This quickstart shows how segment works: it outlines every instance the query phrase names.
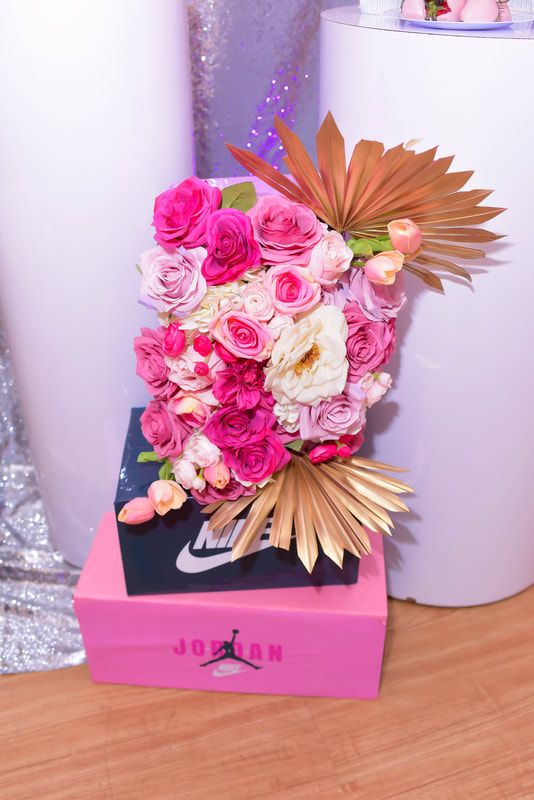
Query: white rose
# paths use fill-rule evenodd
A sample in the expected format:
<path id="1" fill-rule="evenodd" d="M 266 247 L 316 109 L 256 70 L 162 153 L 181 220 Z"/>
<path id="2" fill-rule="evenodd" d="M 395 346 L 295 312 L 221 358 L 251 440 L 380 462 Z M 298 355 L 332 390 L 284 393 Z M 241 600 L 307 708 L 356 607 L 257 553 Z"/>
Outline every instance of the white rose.
<path id="1" fill-rule="evenodd" d="M 194 433 L 189 439 L 187 443 L 183 454 L 185 459 L 193 462 L 202 468 L 215 465 L 221 458 L 221 450 L 203 434 L 199 433 Z"/>
<path id="2" fill-rule="evenodd" d="M 268 291 L 262 278 L 260 278 L 245 285 L 241 293 L 244 303 L 244 308 L 246 312 L 254 316 L 261 321 L 267 321 L 271 319 L 274 313 L 274 307 L 272 299 Z"/>
<path id="3" fill-rule="evenodd" d="M 273 412 L 279 423 L 285 430 L 291 433 L 295 433 L 299 429 L 300 415 L 298 406 L 294 404 L 283 404 L 276 402 L 273 408 Z"/>
<path id="4" fill-rule="evenodd" d="M 324 286 L 334 285 L 340 278 L 343 273 L 349 269 L 353 256 L 352 252 L 339 232 L 335 231 L 329 231 L 319 243 L 312 250 L 308 269 L 317 281 Z"/>
<path id="5" fill-rule="evenodd" d="M 292 325 L 294 321 L 293 317 L 289 315 L 284 315 L 276 314 L 270 321 L 267 326 L 271 333 L 273 340 L 278 339 L 282 331 L 290 325 Z"/>
<path id="6" fill-rule="evenodd" d="M 208 286 L 207 291 L 200 304 L 200 307 L 191 313 L 184 319 L 180 323 L 181 328 L 185 330 L 196 330 L 204 333 L 208 332 L 210 323 L 213 318 L 219 311 L 222 306 L 232 302 L 231 298 L 239 294 L 241 284 L 237 282 L 232 282 L 224 285 Z"/>
<path id="7" fill-rule="evenodd" d="M 337 307 L 320 305 L 284 329 L 274 346 L 270 360 L 265 370 L 266 377 L 265 388 L 271 391 L 278 403 L 285 405 L 298 402 L 307 405 L 316 406 L 322 401 L 341 393 L 346 383 L 348 368 L 345 343 L 348 335 L 348 325 L 342 312 Z"/>
<path id="8" fill-rule="evenodd" d="M 197 476 L 196 468 L 190 461 L 180 458 L 173 463 L 173 471 L 176 481 L 181 484 L 184 489 L 188 489 L 192 488 L 193 482 Z"/>

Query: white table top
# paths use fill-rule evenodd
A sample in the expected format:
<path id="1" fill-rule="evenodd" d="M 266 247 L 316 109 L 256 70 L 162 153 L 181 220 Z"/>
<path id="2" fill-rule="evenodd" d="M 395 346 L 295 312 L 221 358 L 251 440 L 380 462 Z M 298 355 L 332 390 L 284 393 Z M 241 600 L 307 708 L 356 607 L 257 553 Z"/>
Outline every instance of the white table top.
<path id="1" fill-rule="evenodd" d="M 512 26 L 493 30 L 475 31 L 471 30 L 461 31 L 455 30 L 449 31 L 438 29 L 424 28 L 396 19 L 397 11 L 393 10 L 382 15 L 374 15 L 362 14 L 359 8 L 355 5 L 329 9 L 322 12 L 321 17 L 327 21 L 350 26 L 396 32 L 412 33 L 420 35 L 468 37 L 481 38 L 534 39 L 534 23 L 517 23 Z"/>

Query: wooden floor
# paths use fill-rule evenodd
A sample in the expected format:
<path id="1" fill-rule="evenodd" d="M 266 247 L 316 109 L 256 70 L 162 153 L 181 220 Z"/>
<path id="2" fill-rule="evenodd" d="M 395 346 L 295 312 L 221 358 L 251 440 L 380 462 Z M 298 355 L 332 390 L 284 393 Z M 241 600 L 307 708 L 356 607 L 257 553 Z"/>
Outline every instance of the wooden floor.
<path id="1" fill-rule="evenodd" d="M 0 800 L 270 800 L 334 800 L 341 797 L 368 800 L 534 800 L 534 588 L 500 604 L 472 609 L 447 610 L 391 601 L 391 624 L 380 700 L 366 702 L 188 692 L 91 684 L 85 666 L 49 673 L 2 677 L 0 684 Z"/>

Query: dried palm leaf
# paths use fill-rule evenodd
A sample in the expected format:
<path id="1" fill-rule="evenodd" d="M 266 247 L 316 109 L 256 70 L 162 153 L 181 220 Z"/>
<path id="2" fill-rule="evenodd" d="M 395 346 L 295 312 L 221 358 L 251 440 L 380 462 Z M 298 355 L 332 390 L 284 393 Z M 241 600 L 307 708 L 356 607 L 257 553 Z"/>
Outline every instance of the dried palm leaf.
<path id="1" fill-rule="evenodd" d="M 357 556 L 372 552 L 367 530 L 389 534 L 393 523 L 387 511 L 407 511 L 407 507 L 396 495 L 413 491 L 406 483 L 382 474 L 382 469 L 395 472 L 403 471 L 389 465 L 357 457 L 334 460 L 314 466 L 306 456 L 293 455 L 290 462 L 264 487 L 258 490 L 255 495 L 206 506 L 202 512 L 212 515 L 208 523 L 211 530 L 218 530 L 240 514 L 247 506 L 251 506 L 247 519 L 233 545 L 232 561 L 246 554 L 274 508 L 270 539 L 272 545 L 288 550 L 294 537 L 298 555 L 308 571 L 312 571 L 318 556 L 320 546 L 325 555 L 341 567 L 345 550 Z"/>
<path id="2" fill-rule="evenodd" d="M 455 260 L 481 259 L 486 253 L 479 247 L 468 247 L 464 243 L 484 244 L 499 239 L 499 235 L 477 227 L 499 215 L 505 209 L 479 205 L 491 194 L 490 190 L 461 191 L 473 173 L 469 171 L 450 173 L 453 156 L 436 159 L 436 147 L 418 154 L 402 144 L 388 150 L 379 142 L 363 140 L 356 144 L 347 169 L 344 140 L 331 113 L 328 113 L 316 136 L 317 168 L 298 137 L 279 118 L 275 118 L 275 126 L 287 154 L 284 159 L 293 180 L 248 151 L 228 145 L 229 150 L 240 164 L 289 199 L 306 205 L 332 228 L 357 238 L 372 238 L 387 233 L 387 224 L 395 219 L 410 218 L 420 227 L 423 239 L 421 250 L 406 260 L 406 268 L 432 288 L 443 291 L 443 285 L 434 271 L 450 273 L 469 281 L 469 272 Z"/>

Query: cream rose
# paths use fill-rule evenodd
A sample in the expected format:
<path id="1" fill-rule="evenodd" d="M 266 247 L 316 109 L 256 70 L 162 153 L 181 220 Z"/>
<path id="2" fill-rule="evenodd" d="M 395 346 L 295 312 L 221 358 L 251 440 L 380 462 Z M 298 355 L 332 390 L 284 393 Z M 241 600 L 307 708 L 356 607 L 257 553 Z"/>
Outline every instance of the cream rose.
<path id="1" fill-rule="evenodd" d="M 337 307 L 320 305 L 310 312 L 299 317 L 297 321 L 283 330 L 274 346 L 271 358 L 265 370 L 266 377 L 265 388 L 270 390 L 280 405 L 289 405 L 297 402 L 306 405 L 317 406 L 321 401 L 337 395 L 343 391 L 347 378 L 348 366 L 345 343 L 348 335 L 348 326 L 343 314 Z"/>
<path id="2" fill-rule="evenodd" d="M 324 286 L 333 286 L 350 267 L 353 256 L 352 250 L 347 245 L 343 237 L 339 232 L 333 230 L 328 232 L 312 251 L 308 269 L 318 283 Z"/>
<path id="3" fill-rule="evenodd" d="M 288 404 L 274 403 L 273 412 L 280 426 L 289 433 L 293 433 L 297 432 L 299 428 L 300 416 L 299 407 L 294 404 Z"/>

